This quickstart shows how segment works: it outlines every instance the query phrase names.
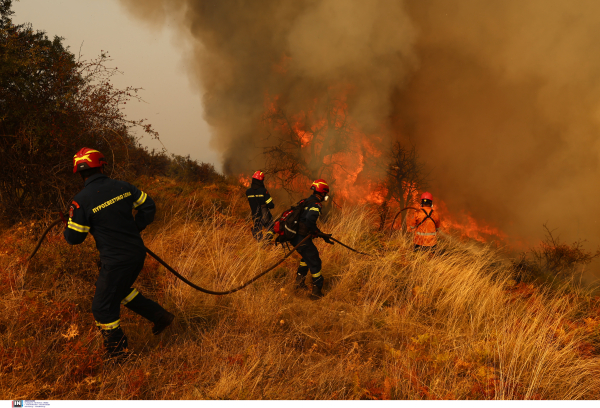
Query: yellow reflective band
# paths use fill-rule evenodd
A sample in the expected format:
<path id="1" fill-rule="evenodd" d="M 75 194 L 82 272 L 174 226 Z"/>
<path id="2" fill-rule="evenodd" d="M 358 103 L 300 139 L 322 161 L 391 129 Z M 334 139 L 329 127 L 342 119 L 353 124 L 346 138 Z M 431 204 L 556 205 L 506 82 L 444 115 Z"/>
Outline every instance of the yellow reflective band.
<path id="1" fill-rule="evenodd" d="M 312 274 L 311 273 L 312 278 L 316 278 L 321 276 L 321 272 L 319 271 L 318 273 Z"/>
<path id="2" fill-rule="evenodd" d="M 272 201 L 272 197 L 268 199 L 268 201 L 267 199 L 265 203 L 267 204 L 271 202 Z"/>
<path id="3" fill-rule="evenodd" d="M 137 289 L 133 289 L 131 293 L 125 298 L 122 300 L 121 304 L 125 305 L 134 299 L 139 293 L 139 292 Z"/>
<path id="4" fill-rule="evenodd" d="M 147 197 L 147 194 L 143 192 L 141 192 L 140 198 L 136 201 L 134 202 L 133 207 L 134 209 L 143 204 L 145 201 Z"/>
<path id="5" fill-rule="evenodd" d="M 118 328 L 120 325 L 120 319 L 116 321 L 111 323 L 106 324 L 100 323 L 96 321 L 96 326 L 100 327 L 103 330 L 110 330 Z"/>
<path id="6" fill-rule="evenodd" d="M 83 233 L 88 233 L 90 229 L 90 227 L 81 225 L 78 224 L 73 222 L 71 218 L 70 217 L 68 223 L 67 227 L 78 232 Z"/>
<path id="7" fill-rule="evenodd" d="M 302 261 L 300 261 L 300 266 L 307 266 L 307 263 Z"/>
<path id="8" fill-rule="evenodd" d="M 423 236 L 434 236 L 438 233 L 434 232 L 427 233 L 423 232 L 418 232 L 417 230 L 416 235 Z"/>
<path id="9" fill-rule="evenodd" d="M 249 198 L 253 198 L 256 196 L 252 195 L 248 195 L 247 197 Z"/>
<path id="10" fill-rule="evenodd" d="M 308 210 L 311 211 L 315 211 L 320 212 L 320 209 L 317 207 L 312 207 Z"/>

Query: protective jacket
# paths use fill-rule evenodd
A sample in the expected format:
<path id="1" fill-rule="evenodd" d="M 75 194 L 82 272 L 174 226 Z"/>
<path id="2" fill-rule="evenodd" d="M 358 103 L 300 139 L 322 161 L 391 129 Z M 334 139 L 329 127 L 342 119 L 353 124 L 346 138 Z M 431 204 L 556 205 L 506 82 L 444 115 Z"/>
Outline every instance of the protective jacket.
<path id="1" fill-rule="evenodd" d="M 440 217 L 438 212 L 429 207 L 422 207 L 417 211 L 412 211 L 412 215 L 407 222 L 409 229 L 414 232 L 414 244 L 421 246 L 434 246 L 437 242 L 437 235 L 440 225 Z"/>
<path id="2" fill-rule="evenodd" d="M 251 209 L 253 219 L 261 218 L 262 216 L 261 206 L 265 206 L 269 209 L 273 209 L 274 207 L 273 199 L 272 198 L 261 180 L 252 179 L 252 184 L 250 188 L 246 191 L 246 195 Z"/>
<path id="3" fill-rule="evenodd" d="M 321 232 L 317 226 L 317 221 L 321 213 L 322 206 L 319 200 L 315 195 L 312 195 L 304 201 L 304 210 L 299 219 L 299 225 L 300 223 L 298 234 L 304 236 L 316 233 Z"/>
<path id="4" fill-rule="evenodd" d="M 154 201 L 146 194 L 127 182 L 114 180 L 103 174 L 94 174 L 85 181 L 85 185 L 82 191 L 76 195 L 70 207 L 68 225 L 64 232 L 64 237 L 69 244 L 73 245 L 83 243 L 89 231 L 93 236 L 103 265 L 111 265 L 139 262 L 145 258 L 145 248 L 140 232 L 153 221 L 156 209 Z M 132 209 L 136 209 L 137 213 L 134 218 L 132 214 Z"/>
<path id="5" fill-rule="evenodd" d="M 302 256 L 297 271 L 298 280 L 302 280 L 310 270 L 314 285 L 320 289 L 324 286 L 324 278 L 321 273 L 322 263 L 318 249 L 311 238 L 296 250 Z M 297 245 L 308 235 L 321 232 L 316 224 L 321 212 L 322 206 L 319 200 L 315 195 L 312 195 L 303 202 L 304 210 L 299 219 L 299 224 L 298 234 L 290 241 L 293 246 Z"/>

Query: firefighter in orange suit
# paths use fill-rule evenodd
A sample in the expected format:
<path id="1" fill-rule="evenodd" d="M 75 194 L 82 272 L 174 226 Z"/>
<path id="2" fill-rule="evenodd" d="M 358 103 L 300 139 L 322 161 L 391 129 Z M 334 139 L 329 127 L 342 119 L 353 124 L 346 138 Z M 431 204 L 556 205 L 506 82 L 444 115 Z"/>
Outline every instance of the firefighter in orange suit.
<path id="1" fill-rule="evenodd" d="M 417 211 L 413 211 L 412 217 L 408 220 L 407 225 L 410 231 L 414 232 L 414 251 L 425 250 L 435 250 L 437 242 L 437 234 L 440 227 L 440 218 L 439 213 L 432 208 L 433 202 L 433 198 L 432 193 L 426 192 L 421 195 L 421 208 Z"/>

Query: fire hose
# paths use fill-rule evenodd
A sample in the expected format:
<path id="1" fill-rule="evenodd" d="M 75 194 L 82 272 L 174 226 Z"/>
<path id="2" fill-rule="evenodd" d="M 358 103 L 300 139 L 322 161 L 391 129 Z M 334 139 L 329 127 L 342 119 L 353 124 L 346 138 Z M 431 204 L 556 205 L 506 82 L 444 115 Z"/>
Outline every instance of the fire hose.
<path id="1" fill-rule="evenodd" d="M 393 221 L 390 227 L 390 231 L 391 229 L 392 231 L 395 224 L 397 218 L 400 213 L 404 211 L 410 209 L 414 209 L 412 210 L 418 211 L 418 209 L 414 207 L 410 206 L 409 206 L 402 209 L 397 212 L 393 219 Z"/>
<path id="2" fill-rule="evenodd" d="M 279 265 L 304 243 L 306 241 L 310 238 L 310 235 L 304 238 L 304 239 L 282 258 L 277 262 L 268 268 L 236 288 L 221 292 L 213 291 L 203 288 L 195 284 L 180 274 L 157 255 L 155 254 L 149 249 L 145 247 L 147 253 L 151 256 L 178 278 L 193 288 L 204 293 L 214 295 L 224 295 L 236 292 L 242 289 L 255 281 Z"/>
<path id="3" fill-rule="evenodd" d="M 282 258 L 274 264 L 238 287 L 225 291 L 214 291 L 200 287 L 189 280 L 180 274 L 157 255 L 145 246 L 146 252 L 163 266 L 170 272 L 189 286 L 201 292 L 212 295 L 227 295 L 239 291 L 255 281 L 282 263 L 286 259 L 312 236 L 308 235 L 299 243 L 294 247 Z M 35 255 L 40 247 L 43 240 L 52 228 L 63 221 L 61 217 L 53 222 L 43 233 L 39 239 L 33 251 L 27 259 L 30 261 Z M 350 250 L 363 255 L 372 256 L 372 255 L 360 252 L 355 249 L 350 247 L 335 239 L 330 237 L 330 239 L 336 242 Z"/>
<path id="4" fill-rule="evenodd" d="M 371 254 L 369 254 L 361 252 L 355 249 L 348 246 L 336 239 L 332 237 L 330 237 L 331 240 L 338 243 L 339 244 L 348 249 L 359 254 L 367 256 L 374 256 Z"/>

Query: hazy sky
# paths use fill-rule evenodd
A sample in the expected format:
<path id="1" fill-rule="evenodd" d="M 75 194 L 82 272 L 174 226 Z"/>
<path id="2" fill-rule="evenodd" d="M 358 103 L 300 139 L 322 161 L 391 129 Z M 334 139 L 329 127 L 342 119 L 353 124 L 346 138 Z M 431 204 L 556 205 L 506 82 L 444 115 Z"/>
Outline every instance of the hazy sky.
<path id="1" fill-rule="evenodd" d="M 96 56 L 103 50 L 108 51 L 113 60 L 110 64 L 124 73 L 113 77 L 113 83 L 119 87 L 132 86 L 145 88 L 140 94 L 146 103 L 129 102 L 126 111 L 130 119 L 147 118 L 159 133 L 162 142 L 170 153 L 189 155 L 194 159 L 213 163 L 220 169 L 218 154 L 209 147 L 210 129 L 203 119 L 203 110 L 197 85 L 192 86 L 184 69 L 182 57 L 185 50 L 183 44 L 174 37 L 175 33 L 167 24 L 164 29 L 151 28 L 137 20 L 131 18 L 115 0 L 21 0 L 13 3 L 13 22 L 18 23 L 30 22 L 34 29 L 46 31 L 51 39 L 56 35 L 64 37 L 64 42 L 77 55 L 80 49 L 85 60 Z M 145 137 L 141 142 L 152 148 L 161 148 L 160 143 Z"/>

